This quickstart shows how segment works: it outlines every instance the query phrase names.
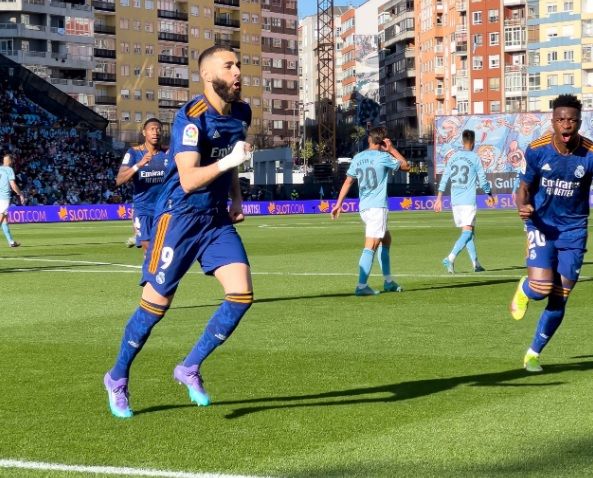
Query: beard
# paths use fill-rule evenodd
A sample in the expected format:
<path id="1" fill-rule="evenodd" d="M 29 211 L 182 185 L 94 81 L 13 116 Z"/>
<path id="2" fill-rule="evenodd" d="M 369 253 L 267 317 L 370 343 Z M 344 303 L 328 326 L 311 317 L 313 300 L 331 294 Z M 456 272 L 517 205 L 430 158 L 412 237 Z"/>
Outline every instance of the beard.
<path id="1" fill-rule="evenodd" d="M 227 103 L 231 103 L 240 99 L 241 92 L 240 89 L 234 89 L 232 84 L 229 86 L 227 83 L 220 79 L 217 78 L 212 81 L 213 90 L 221 99 Z"/>

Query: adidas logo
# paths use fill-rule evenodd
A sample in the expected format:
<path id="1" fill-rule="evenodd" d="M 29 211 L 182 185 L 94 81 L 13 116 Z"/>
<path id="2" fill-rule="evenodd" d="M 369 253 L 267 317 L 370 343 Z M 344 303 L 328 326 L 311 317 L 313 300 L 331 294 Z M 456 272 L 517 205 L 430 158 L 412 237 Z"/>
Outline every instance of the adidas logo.
<path id="1" fill-rule="evenodd" d="M 219 130 L 215 130 L 213 134 L 212 139 L 215 139 L 220 138 L 221 135 L 220 134 L 218 131 Z"/>
<path id="2" fill-rule="evenodd" d="M 551 168 L 549 164 L 547 163 L 540 169 L 543 171 L 551 171 Z"/>

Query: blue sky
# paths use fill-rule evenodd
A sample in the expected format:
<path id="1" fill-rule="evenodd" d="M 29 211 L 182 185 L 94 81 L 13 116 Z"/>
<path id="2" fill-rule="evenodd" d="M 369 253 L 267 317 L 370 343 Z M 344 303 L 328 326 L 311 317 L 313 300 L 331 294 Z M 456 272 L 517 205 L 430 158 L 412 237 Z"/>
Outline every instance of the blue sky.
<path id="1" fill-rule="evenodd" d="M 314 14 L 316 14 L 317 8 L 317 0 L 298 0 L 298 6 L 297 4 L 298 14 L 299 18 L 300 18 Z M 351 5 L 356 7 L 365 2 L 367 0 L 334 0 L 334 6 L 346 6 Z"/>

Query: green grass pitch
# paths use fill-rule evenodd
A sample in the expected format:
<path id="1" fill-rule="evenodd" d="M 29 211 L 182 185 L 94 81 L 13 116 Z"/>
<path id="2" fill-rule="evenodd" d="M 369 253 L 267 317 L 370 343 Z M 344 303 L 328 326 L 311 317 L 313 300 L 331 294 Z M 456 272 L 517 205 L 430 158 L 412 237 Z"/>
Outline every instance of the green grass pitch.
<path id="1" fill-rule="evenodd" d="M 359 298 L 353 296 L 363 232 L 358 215 L 345 214 L 335 223 L 326 216 L 251 217 L 239 226 L 253 269 L 256 302 L 230 340 L 207 360 L 202 371 L 214 404 L 208 408 L 191 407 L 185 390 L 172 380 L 172 369 L 191 347 L 224 294 L 214 279 L 203 276 L 195 266 L 182 283 L 169 314 L 158 326 L 132 368 L 131 398 L 136 417 L 125 422 L 110 416 L 101 379 L 114 360 L 124 325 L 139 301 L 140 251 L 123 246 L 132 226 L 128 223 L 85 223 L 12 226 L 15 238 L 24 244 L 20 249 L 0 248 L 0 458 L 66 464 L 288 477 L 345 476 L 377 477 L 406 476 L 593 476 L 593 334 L 591 305 L 593 268 L 588 254 L 582 277 L 569 302 L 564 323 L 542 357 L 545 373 L 531 376 L 522 370 L 522 357 L 530 342 L 543 303 L 532 303 L 525 319 L 517 323 L 509 317 L 508 304 L 523 269 L 524 237 L 521 223 L 513 211 L 483 211 L 478 214 L 477 248 L 486 273 L 472 273 L 466 252 L 458 258 L 455 277 L 445 274 L 441 263 L 457 236 L 450 213 L 411 212 L 391 214 L 393 270 L 406 292 Z M 79 477 L 88 474 L 0 469 L 0 477 Z M 375 261 L 370 286 L 381 286 L 380 269 Z"/>

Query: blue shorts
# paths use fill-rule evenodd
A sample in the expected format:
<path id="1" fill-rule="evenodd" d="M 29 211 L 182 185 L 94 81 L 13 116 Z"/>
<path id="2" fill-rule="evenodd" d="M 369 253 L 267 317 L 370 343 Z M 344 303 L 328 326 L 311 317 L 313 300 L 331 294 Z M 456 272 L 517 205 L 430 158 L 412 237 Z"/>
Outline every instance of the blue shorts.
<path id="1" fill-rule="evenodd" d="M 141 285 L 150 283 L 158 293 L 164 296 L 168 296 L 174 293 L 181 279 L 190 268 L 195 261 L 199 262 L 204 273 L 211 275 L 220 267 L 230 264 L 237 263 L 249 264 L 245 249 L 239 236 L 228 215 L 200 215 L 192 213 L 186 213 L 177 215 L 165 213 L 156 218 L 151 240 L 148 248 L 143 266 Z"/>
<path id="2" fill-rule="evenodd" d="M 151 232 L 153 224 L 153 215 L 138 215 L 134 214 L 133 219 L 133 224 L 135 232 L 136 243 L 136 247 L 141 247 L 141 241 L 149 241 L 151 238 Z"/>
<path id="3" fill-rule="evenodd" d="M 585 254 L 587 238 L 586 234 L 579 234 L 575 237 L 569 240 L 565 237 L 553 240 L 546 238 L 544 234 L 534 227 L 527 226 L 527 254 L 526 265 L 529 267 L 534 267 L 546 269 L 551 269 L 567 279 L 574 281 L 578 280 Z"/>

